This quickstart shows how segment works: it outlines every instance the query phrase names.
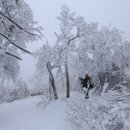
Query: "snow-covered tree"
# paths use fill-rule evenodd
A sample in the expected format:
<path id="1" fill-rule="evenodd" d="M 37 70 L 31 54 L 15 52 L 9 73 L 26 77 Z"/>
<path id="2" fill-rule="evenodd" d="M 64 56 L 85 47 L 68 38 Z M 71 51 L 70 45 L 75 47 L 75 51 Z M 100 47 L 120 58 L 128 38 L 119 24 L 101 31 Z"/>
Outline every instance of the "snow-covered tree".
<path id="1" fill-rule="evenodd" d="M 20 69 L 19 64 L 18 65 L 18 60 L 8 56 L 2 55 L 0 57 L 0 62 L 1 60 L 0 65 L 0 69 L 1 67 L 0 71 L 1 83 L 5 83 L 4 82 L 6 79 L 9 80 L 11 79 L 14 83 L 16 79 L 20 72 L 19 73 Z"/>
<path id="2" fill-rule="evenodd" d="M 99 30 L 98 25 L 99 24 L 93 23 L 89 24 L 88 25 L 88 32 L 84 33 L 84 37 L 82 37 L 82 38 L 77 48 L 78 48 L 79 52 L 79 60 L 81 59 L 81 63 L 80 60 L 81 65 L 87 64 L 84 66 L 88 67 L 86 69 L 91 73 L 98 76 L 98 72 L 103 71 L 109 71 L 112 69 L 113 53 L 115 52 L 116 48 L 122 44 L 123 44 L 122 40 L 122 36 L 120 32 L 116 29 L 114 28 L 110 29 L 106 27 L 101 27 Z M 82 60 L 85 59 L 86 57 L 86 60 Z M 85 30 L 87 30 L 86 28 Z"/>
<path id="3" fill-rule="evenodd" d="M 42 48 L 41 46 L 41 49 L 37 51 L 34 55 L 38 59 L 37 66 L 38 75 L 42 75 L 40 76 L 46 78 L 44 77 L 47 73 L 48 75 L 50 87 L 52 87 L 55 100 L 56 99 L 58 99 L 58 96 L 56 88 L 55 81 L 52 70 L 56 67 L 54 63 L 55 61 L 54 57 L 55 55 L 55 51 L 53 47 L 52 47 L 47 43 L 48 44 L 44 44 Z"/>
<path id="4" fill-rule="evenodd" d="M 80 28 L 75 24 L 78 19 L 79 18 L 75 17 L 75 13 L 71 13 L 69 8 L 65 5 L 62 7 L 61 14 L 58 18 L 58 19 L 60 22 L 60 28 L 61 34 L 59 34 L 55 33 L 57 38 L 58 56 L 57 54 L 58 60 L 58 64 L 59 62 L 61 67 L 62 66 L 64 65 L 65 69 L 66 81 L 66 86 L 67 90 L 66 95 L 67 98 L 70 97 L 70 84 L 69 69 L 70 61 L 72 57 L 72 55 L 74 52 L 76 48 L 76 44 L 77 40 L 81 37 L 80 30 Z"/>
<path id="5" fill-rule="evenodd" d="M 40 36 L 40 32 L 41 28 L 39 27 L 35 27 L 35 23 L 36 23 L 33 19 L 33 15 L 32 11 L 29 7 L 28 4 L 25 3 L 24 0 L 0 0 L 0 58 L 1 64 L 0 66 L 3 67 L 3 71 L 4 75 L 7 73 L 4 73 L 7 68 L 7 70 L 8 73 L 12 73 L 8 75 L 15 75 L 17 74 L 14 74 L 19 72 L 19 68 L 18 61 L 14 60 L 16 59 L 20 59 L 21 60 L 18 49 L 19 50 L 21 50 L 23 52 L 31 54 L 32 53 L 27 50 L 26 49 L 26 44 L 27 42 L 37 40 Z M 11 66 L 11 71 L 9 71 L 9 67 L 6 66 Z M 4 61 L 4 56 L 5 58 L 6 64 Z M 15 68 L 16 66 L 18 68 Z M 8 58 L 8 63 L 7 61 Z M 15 67 L 14 66 L 15 63 Z M 16 70 L 17 72 L 15 72 Z M 13 69 L 15 70 L 12 70 Z"/>

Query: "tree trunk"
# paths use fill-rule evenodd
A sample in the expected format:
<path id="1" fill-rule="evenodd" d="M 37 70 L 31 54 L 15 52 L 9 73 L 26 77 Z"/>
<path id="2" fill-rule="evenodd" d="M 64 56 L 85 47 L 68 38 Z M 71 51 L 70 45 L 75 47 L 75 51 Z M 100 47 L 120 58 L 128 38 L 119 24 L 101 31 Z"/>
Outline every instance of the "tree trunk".
<path id="1" fill-rule="evenodd" d="M 50 97 L 50 101 L 52 101 L 53 97 L 53 92 L 51 80 L 50 75 L 49 78 L 49 91 Z"/>
<path id="2" fill-rule="evenodd" d="M 58 99 L 58 95 L 57 92 L 54 78 L 51 67 L 50 63 L 49 61 L 46 65 L 47 68 L 49 73 L 49 77 L 50 83 L 52 87 L 54 96 L 54 99 L 57 100 Z"/>
<path id="3" fill-rule="evenodd" d="M 123 59 L 126 66 L 126 67 L 130 67 L 129 66 L 123 54 L 123 49 L 121 54 Z"/>
<path id="4" fill-rule="evenodd" d="M 66 90 L 67 88 L 66 94 L 66 98 L 69 98 L 70 96 L 70 87 L 69 74 L 68 66 L 68 62 L 65 63 L 65 68 L 66 80 Z"/>

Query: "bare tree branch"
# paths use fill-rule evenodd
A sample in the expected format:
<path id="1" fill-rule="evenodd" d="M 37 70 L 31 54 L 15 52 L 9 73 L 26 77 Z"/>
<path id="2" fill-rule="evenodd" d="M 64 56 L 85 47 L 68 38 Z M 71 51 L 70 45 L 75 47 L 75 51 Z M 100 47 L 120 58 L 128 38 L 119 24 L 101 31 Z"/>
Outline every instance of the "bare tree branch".
<path id="1" fill-rule="evenodd" d="M 60 67 L 55 65 L 50 67 L 52 68 L 50 69 L 58 68 Z"/>
<path id="2" fill-rule="evenodd" d="M 23 60 L 21 58 L 8 52 L 6 52 L 4 53 L 15 58 L 19 60 Z"/>
<path id="3" fill-rule="evenodd" d="M 2 23 L 4 26 L 6 30 L 6 31 L 10 33 L 10 32 L 7 28 L 3 20 Z"/>
<path id="4" fill-rule="evenodd" d="M 79 27 L 77 30 L 77 33 L 75 37 L 71 38 L 68 39 L 65 35 L 64 31 L 62 29 L 62 32 L 64 36 L 68 42 L 67 43 L 68 46 L 66 46 L 63 50 L 61 50 L 59 55 L 61 55 L 63 51 L 67 49 L 67 47 L 70 45 L 71 41 L 75 40 L 80 37 L 79 32 Z"/>

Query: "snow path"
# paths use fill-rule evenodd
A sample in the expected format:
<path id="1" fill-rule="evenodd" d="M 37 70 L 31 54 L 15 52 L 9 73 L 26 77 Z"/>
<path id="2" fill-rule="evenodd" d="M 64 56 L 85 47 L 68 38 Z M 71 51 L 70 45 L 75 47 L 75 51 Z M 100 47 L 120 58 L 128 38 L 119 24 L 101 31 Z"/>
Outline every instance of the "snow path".
<path id="1" fill-rule="evenodd" d="M 5 103 L 0 105 L 0 130 L 73 130 L 72 126 L 70 129 L 70 125 L 65 121 L 65 109 L 66 105 L 64 101 L 55 101 L 51 103 L 45 108 L 44 109 L 36 106 L 40 99 L 39 97 L 31 97 L 26 99 L 12 102 L 13 103 Z"/>

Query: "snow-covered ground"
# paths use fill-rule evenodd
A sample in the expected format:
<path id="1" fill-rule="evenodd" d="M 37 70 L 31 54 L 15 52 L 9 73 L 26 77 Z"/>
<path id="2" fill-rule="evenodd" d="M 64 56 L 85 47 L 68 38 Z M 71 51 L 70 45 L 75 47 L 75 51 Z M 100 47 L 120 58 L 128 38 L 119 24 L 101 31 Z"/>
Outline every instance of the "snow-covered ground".
<path id="1" fill-rule="evenodd" d="M 76 128 L 72 128 L 65 119 L 66 114 L 65 110 L 66 106 L 66 102 L 62 100 L 54 101 L 51 102 L 48 106 L 43 109 L 43 108 L 37 106 L 37 104 L 41 99 L 38 97 L 32 97 L 21 100 L 18 100 L 11 103 L 5 103 L 0 105 L 0 130 L 72 130 Z"/>

